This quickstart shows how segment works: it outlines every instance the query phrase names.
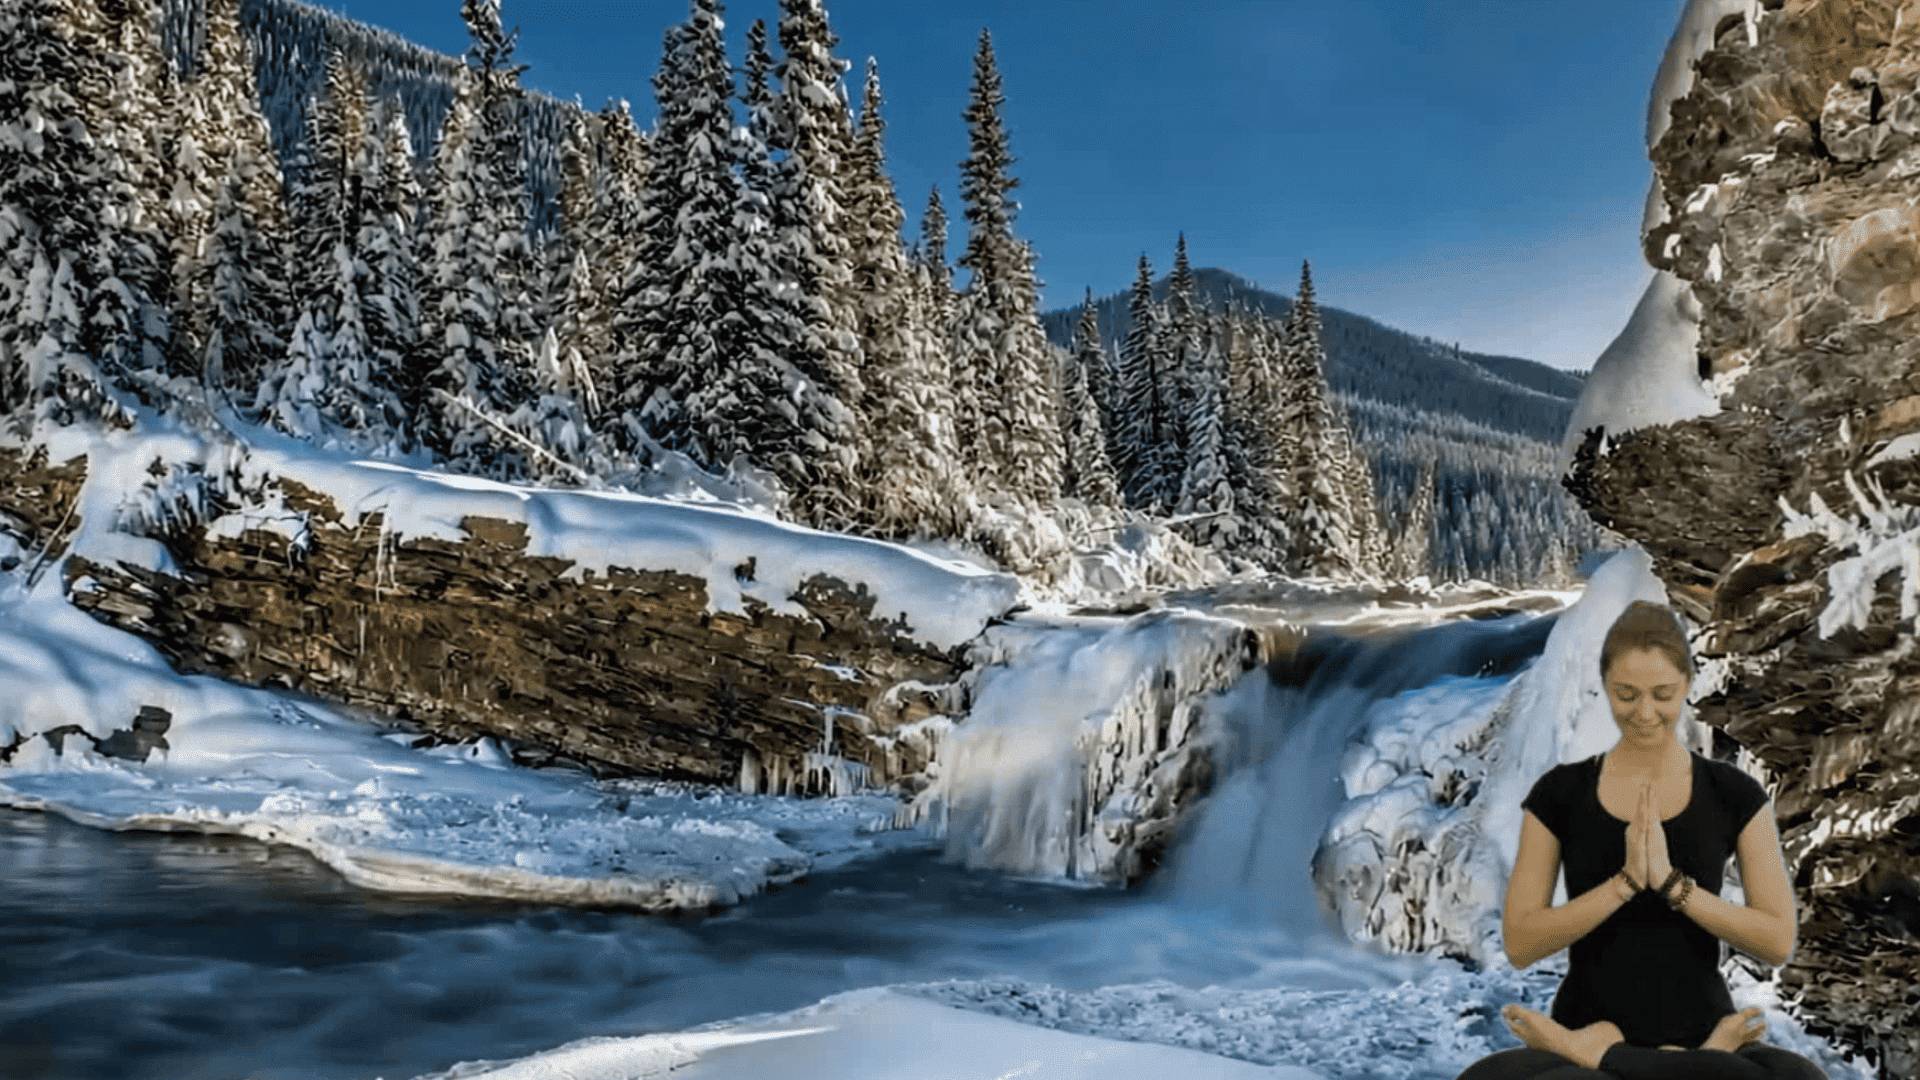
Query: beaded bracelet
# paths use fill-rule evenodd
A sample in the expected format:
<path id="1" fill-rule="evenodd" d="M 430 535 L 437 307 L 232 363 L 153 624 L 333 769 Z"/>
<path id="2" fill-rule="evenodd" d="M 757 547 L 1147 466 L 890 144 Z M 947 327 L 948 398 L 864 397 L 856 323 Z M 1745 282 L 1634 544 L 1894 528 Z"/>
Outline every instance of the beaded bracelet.
<path id="1" fill-rule="evenodd" d="M 1670 873 L 1661 884 L 1657 886 L 1657 890 L 1663 898 L 1667 897 L 1670 890 L 1676 882 L 1685 876 L 1677 866 L 1670 868 Z"/>
<path id="2" fill-rule="evenodd" d="M 1669 898 L 1668 903 L 1673 910 L 1679 911 L 1683 910 L 1694 888 L 1694 880 L 1690 877 L 1683 877 L 1678 896 Z"/>

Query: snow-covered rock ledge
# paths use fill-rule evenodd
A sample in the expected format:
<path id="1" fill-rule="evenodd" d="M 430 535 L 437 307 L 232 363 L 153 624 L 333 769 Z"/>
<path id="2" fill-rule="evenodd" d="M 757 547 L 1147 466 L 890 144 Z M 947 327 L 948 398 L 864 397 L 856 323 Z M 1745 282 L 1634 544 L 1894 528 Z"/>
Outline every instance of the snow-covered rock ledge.
<path id="1" fill-rule="evenodd" d="M 0 448 L 0 509 L 31 542 L 54 548 L 42 588 L 68 587 L 79 608 L 151 641 L 178 670 L 294 689 L 403 717 L 454 740 L 494 735 L 605 769 L 778 792 L 830 791 L 925 764 L 879 748 L 870 737 L 927 714 L 910 700 L 880 701 L 897 683 L 944 684 L 959 672 L 961 646 L 1016 603 L 1018 580 L 911 548 L 806 529 L 730 505 L 605 492 L 524 488 L 317 451 L 311 445 L 252 431 L 248 445 L 160 427 L 133 431 L 43 430 L 39 446 Z M 94 720 L 125 727 L 132 713 Z"/>
<path id="2" fill-rule="evenodd" d="M 578 770 L 518 768 L 493 740 L 415 750 L 413 735 L 388 731 L 320 703 L 171 671 L 158 651 L 131 635 L 99 625 L 55 596 L 22 598 L 16 573 L 0 580 L 0 756 L 0 806 L 52 812 L 94 827 L 227 833 L 301 848 L 357 885 L 381 891 L 675 910 L 726 906 L 834 860 L 923 839 L 891 828 L 898 801 L 877 795 L 801 800 L 646 781 L 596 781 Z M 168 717 L 164 733 L 133 756 L 105 756 L 91 736 L 141 709 Z M 90 737 L 48 738 L 65 727 Z"/>

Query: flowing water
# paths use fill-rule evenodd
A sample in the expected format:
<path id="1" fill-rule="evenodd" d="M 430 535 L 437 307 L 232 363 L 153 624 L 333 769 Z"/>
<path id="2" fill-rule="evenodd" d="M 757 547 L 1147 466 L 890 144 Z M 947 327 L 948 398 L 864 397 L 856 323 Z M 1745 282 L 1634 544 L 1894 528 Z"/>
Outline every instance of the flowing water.
<path id="1" fill-rule="evenodd" d="M 231 838 L 102 832 L 43 815 L 0 811 L 0 1046 L 7 1078 L 406 1078 L 468 1059 L 517 1057 L 586 1036 L 672 1030 L 744 1014 L 791 1009 L 861 985 L 1009 975 L 1076 989 L 1163 979 L 1192 987 L 1388 988 L 1442 960 L 1378 955 L 1340 940 L 1316 906 L 1307 863 L 1340 793 L 1335 777 L 1340 754 L 1370 702 L 1444 677 L 1509 674 L 1539 652 L 1551 619 L 1518 616 L 1356 639 L 1315 634 L 1294 665 L 1243 679 L 1222 704 L 1233 733 L 1220 786 L 1193 817 L 1171 864 L 1145 886 L 1126 892 L 968 871 L 944 861 L 933 844 L 824 872 L 714 916 L 669 917 L 520 905 L 394 898 L 352 888 L 302 854 Z"/>

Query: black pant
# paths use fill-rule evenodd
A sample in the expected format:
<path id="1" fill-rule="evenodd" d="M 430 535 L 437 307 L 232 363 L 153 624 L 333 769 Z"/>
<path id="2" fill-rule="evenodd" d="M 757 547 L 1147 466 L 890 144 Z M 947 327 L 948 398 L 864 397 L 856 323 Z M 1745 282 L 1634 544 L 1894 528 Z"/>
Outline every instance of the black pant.
<path id="1" fill-rule="evenodd" d="M 1761 1043 L 1750 1043 L 1733 1052 L 1695 1049 L 1675 1051 L 1633 1046 L 1620 1042 L 1608 1048 L 1596 1069 L 1588 1069 L 1549 1051 L 1523 1047 L 1501 1050 L 1471 1065 L 1457 1080 L 1827 1080 L 1823 1071 L 1803 1056 Z"/>

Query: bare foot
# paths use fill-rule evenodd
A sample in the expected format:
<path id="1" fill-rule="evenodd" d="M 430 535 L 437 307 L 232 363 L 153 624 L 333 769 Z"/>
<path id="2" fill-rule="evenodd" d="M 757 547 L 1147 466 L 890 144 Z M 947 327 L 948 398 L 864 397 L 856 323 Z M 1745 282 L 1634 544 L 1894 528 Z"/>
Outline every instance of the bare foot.
<path id="1" fill-rule="evenodd" d="M 1540 1012 L 1515 1004 L 1510 1004 L 1502 1008 L 1502 1014 L 1516 1036 L 1527 1046 L 1550 1052 L 1588 1068 L 1596 1068 L 1606 1049 L 1623 1038 L 1619 1028 L 1609 1021 L 1599 1021 L 1572 1031 Z"/>
<path id="2" fill-rule="evenodd" d="M 1766 1023 L 1759 1007 L 1749 1007 L 1723 1017 L 1709 1036 L 1701 1045 L 1701 1049 L 1713 1049 L 1731 1052 L 1746 1044 L 1759 1039 L 1764 1035 Z"/>

